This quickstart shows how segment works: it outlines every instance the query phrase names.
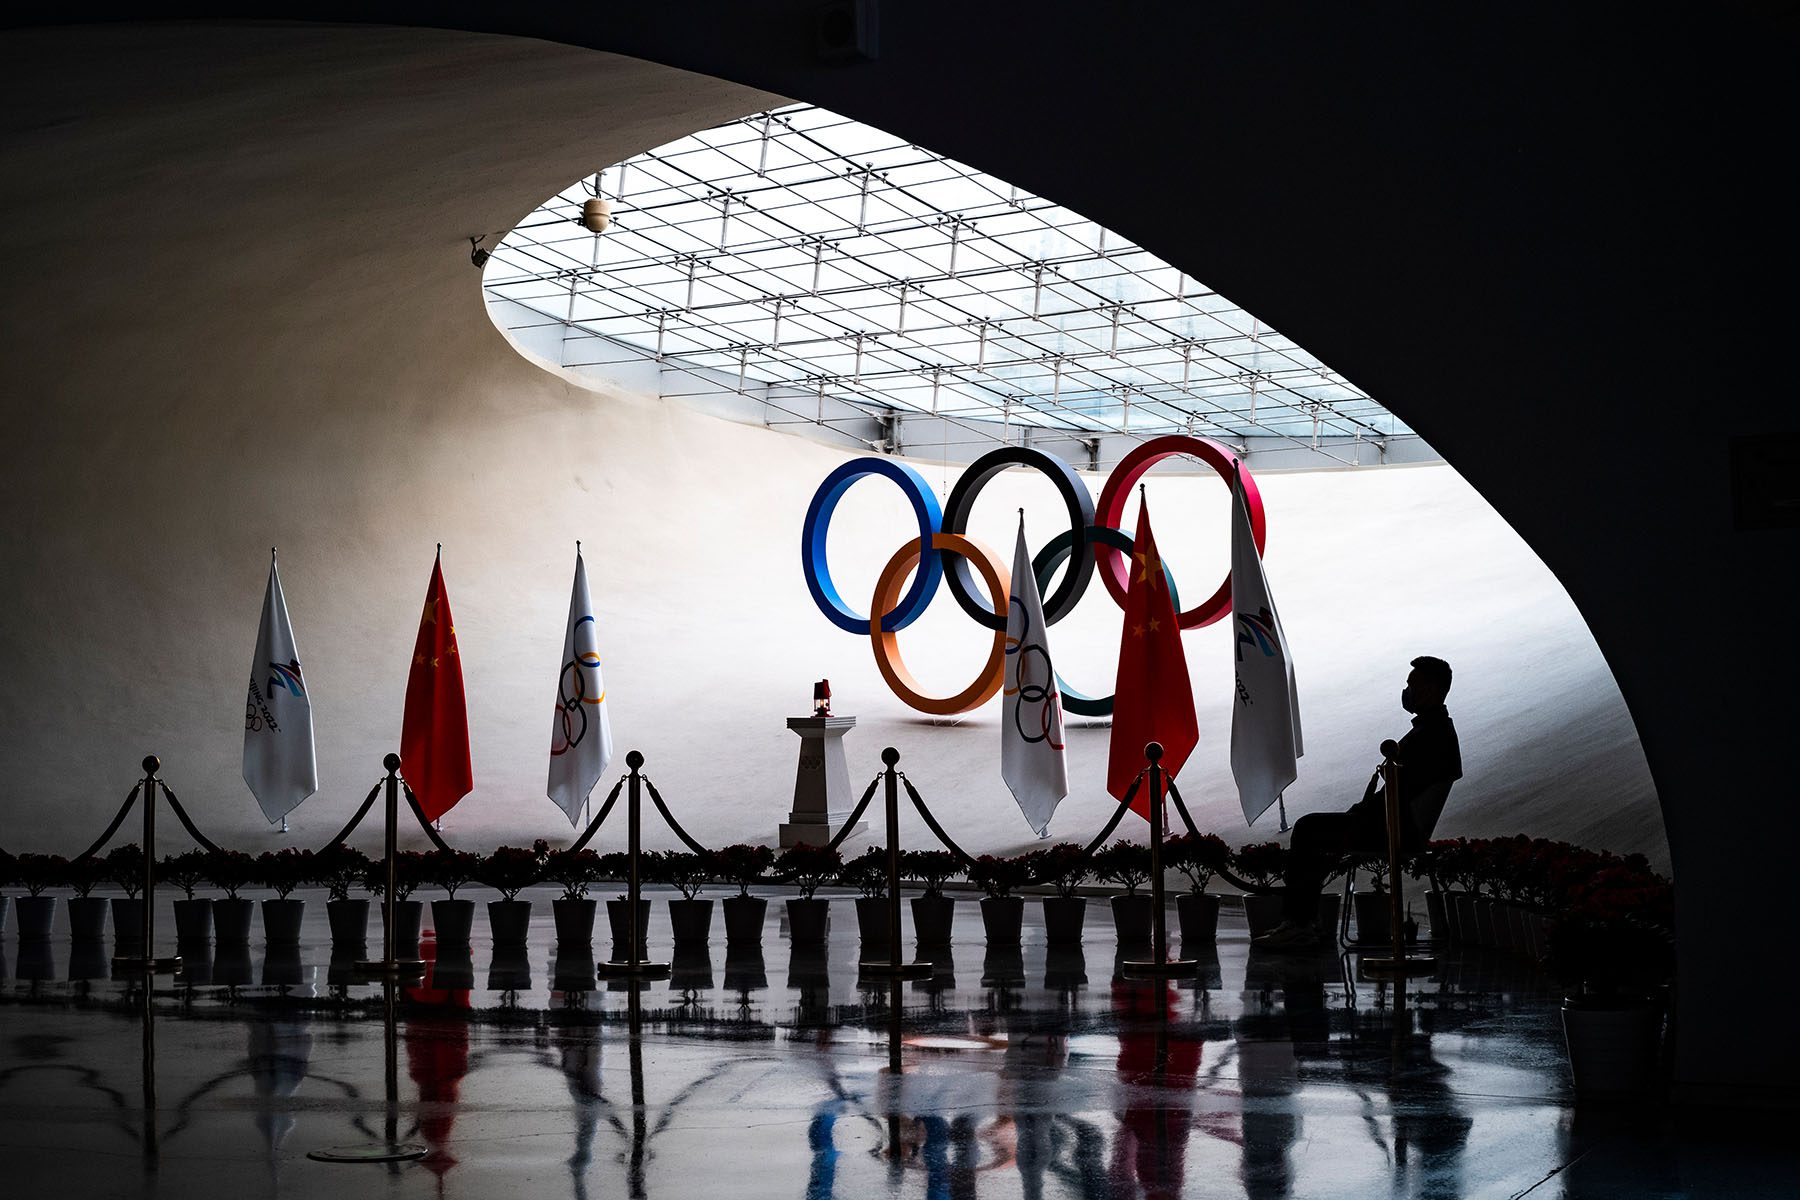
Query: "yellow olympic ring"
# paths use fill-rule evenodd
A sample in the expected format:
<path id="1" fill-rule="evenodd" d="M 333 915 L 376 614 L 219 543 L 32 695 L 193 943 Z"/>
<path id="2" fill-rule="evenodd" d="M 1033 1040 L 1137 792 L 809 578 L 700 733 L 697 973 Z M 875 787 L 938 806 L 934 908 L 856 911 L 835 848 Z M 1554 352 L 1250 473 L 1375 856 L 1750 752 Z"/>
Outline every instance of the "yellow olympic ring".
<path id="1" fill-rule="evenodd" d="M 988 661 L 974 682 L 960 692 L 948 697 L 926 696 L 900 657 L 896 633 L 882 630 L 880 615 L 896 608 L 901 586 L 921 556 L 921 541 L 915 540 L 900 549 L 881 572 L 875 587 L 869 631 L 876 664 L 891 690 L 912 708 L 932 715 L 949 716 L 974 710 L 996 695 L 1004 684 L 1006 631 L 1003 624 L 994 634 Z M 962 535 L 939 532 L 931 535 L 929 549 L 959 554 L 979 570 L 998 613 L 1005 615 L 1009 602 L 1009 581 L 995 552 L 981 542 Z"/>

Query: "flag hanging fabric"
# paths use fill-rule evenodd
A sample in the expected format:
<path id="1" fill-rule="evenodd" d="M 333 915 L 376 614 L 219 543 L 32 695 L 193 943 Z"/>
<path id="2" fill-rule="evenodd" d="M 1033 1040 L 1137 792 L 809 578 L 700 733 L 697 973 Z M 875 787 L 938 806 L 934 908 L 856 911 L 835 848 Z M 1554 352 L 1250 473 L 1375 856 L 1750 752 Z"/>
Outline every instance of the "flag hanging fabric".
<path id="1" fill-rule="evenodd" d="M 1146 501 L 1140 502 L 1118 663 L 1107 778 L 1109 793 L 1121 799 L 1146 763 L 1144 753 L 1147 742 L 1156 741 L 1163 745 L 1162 767 L 1171 776 L 1178 774 L 1198 742 L 1197 719 L 1173 600 L 1151 528 Z M 1148 821 L 1150 813 L 1148 788 L 1143 788 L 1133 802 L 1132 809 Z"/>
<path id="2" fill-rule="evenodd" d="M 402 773 L 427 818 L 437 820 L 473 788 L 465 694 L 454 624 L 442 577 L 441 554 L 433 569 L 422 614 L 406 691 L 400 752 Z"/>
<path id="3" fill-rule="evenodd" d="M 248 690 L 243 751 L 243 777 L 270 823 L 278 822 L 318 789 L 317 768 L 311 706 L 273 552 Z"/>
<path id="4" fill-rule="evenodd" d="M 1002 775 L 1026 819 L 1040 838 L 1048 836 L 1048 825 L 1058 805 L 1069 790 L 1060 694 L 1048 644 L 1040 592 L 1025 538 L 1021 515 L 1013 562 L 1005 644 L 1005 677 L 1002 696 Z"/>
<path id="5" fill-rule="evenodd" d="M 1236 689 L 1232 723 L 1230 761 L 1247 825 L 1253 823 L 1297 777 L 1297 760 L 1304 752 L 1292 659 L 1255 543 L 1240 476 L 1234 468 L 1231 579 Z"/>
<path id="6" fill-rule="evenodd" d="M 578 814 L 612 759 L 613 745 L 603 676 L 597 645 L 597 629 L 584 563 L 578 548 L 570 606 L 557 688 L 556 707 L 551 734 L 547 795 L 567 816 L 572 826 L 578 824 Z"/>

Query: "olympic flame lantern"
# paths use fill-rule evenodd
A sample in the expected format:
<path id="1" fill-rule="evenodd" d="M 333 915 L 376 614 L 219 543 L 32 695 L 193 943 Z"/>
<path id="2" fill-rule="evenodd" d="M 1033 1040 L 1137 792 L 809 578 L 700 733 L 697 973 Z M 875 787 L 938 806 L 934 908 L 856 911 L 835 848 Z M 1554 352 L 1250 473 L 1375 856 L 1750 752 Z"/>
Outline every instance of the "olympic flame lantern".
<path id="1" fill-rule="evenodd" d="M 1235 456 L 1227 447 L 1203 438 L 1175 435 L 1148 440 L 1125 456 L 1106 480 L 1097 503 L 1069 463 L 1041 450 L 1010 446 L 995 449 L 972 463 L 957 481 L 942 509 L 925 479 L 912 467 L 888 457 L 864 457 L 844 464 L 827 475 L 810 503 L 802 530 L 802 566 L 810 594 L 825 617 L 845 632 L 869 637 L 878 668 L 894 694 L 916 710 L 933 715 L 953 715 L 973 710 L 998 693 L 1004 681 L 1010 573 L 992 549 L 967 535 L 968 520 L 979 492 L 996 475 L 1014 465 L 1037 470 L 1052 482 L 1064 503 L 1069 523 L 1034 556 L 1031 564 L 1044 598 L 1045 622 L 1053 625 L 1073 611 L 1097 571 L 1104 589 L 1124 608 L 1133 538 L 1120 527 L 1131 488 L 1157 463 L 1176 454 L 1194 457 L 1213 469 L 1229 489 Z M 884 477 L 898 486 L 911 504 L 919 533 L 896 551 L 878 576 L 868 616 L 851 609 L 831 578 L 825 541 L 836 505 L 852 485 L 866 477 Z M 969 686 L 949 696 L 927 695 L 904 665 L 896 635 L 920 617 L 942 586 L 969 617 L 995 633 L 986 662 Z M 1229 614 L 1232 603 L 1229 573 L 1205 601 L 1183 611 L 1173 577 L 1169 578 L 1182 629 L 1202 628 Z M 1057 684 L 1065 710 L 1087 716 L 1109 716 L 1113 710 L 1113 696 L 1085 696 L 1058 677 Z M 1238 461 L 1258 555 L 1267 538 L 1264 507 L 1254 478 Z M 992 608 L 975 591 L 974 572 L 981 574 Z M 1064 561 L 1072 563 L 1053 592 L 1048 585 Z M 910 586 L 901 587 L 916 564 Z"/>

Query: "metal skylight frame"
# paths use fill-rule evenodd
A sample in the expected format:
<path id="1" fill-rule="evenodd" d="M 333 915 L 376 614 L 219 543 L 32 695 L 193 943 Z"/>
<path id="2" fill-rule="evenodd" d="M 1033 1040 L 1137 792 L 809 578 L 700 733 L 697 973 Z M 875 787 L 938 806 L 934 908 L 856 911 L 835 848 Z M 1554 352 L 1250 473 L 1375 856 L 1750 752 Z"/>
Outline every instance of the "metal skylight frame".
<path id="1" fill-rule="evenodd" d="M 595 337 L 637 349 L 648 358 L 722 371 L 740 382 L 829 394 L 880 415 L 920 413 L 955 421 L 1039 426 L 1077 436 L 1187 432 L 1244 442 L 1254 436 L 1319 447 L 1321 438 L 1383 442 L 1411 431 L 1361 390 L 1245 311 L 1103 226 L 991 176 L 816 106 L 794 105 L 729 121 L 613 165 L 554 196 L 500 242 L 485 266 L 484 290 L 563 327 L 564 367 L 576 368 Z M 612 225 L 599 236 L 578 224 L 583 202 L 597 193 L 612 202 Z"/>

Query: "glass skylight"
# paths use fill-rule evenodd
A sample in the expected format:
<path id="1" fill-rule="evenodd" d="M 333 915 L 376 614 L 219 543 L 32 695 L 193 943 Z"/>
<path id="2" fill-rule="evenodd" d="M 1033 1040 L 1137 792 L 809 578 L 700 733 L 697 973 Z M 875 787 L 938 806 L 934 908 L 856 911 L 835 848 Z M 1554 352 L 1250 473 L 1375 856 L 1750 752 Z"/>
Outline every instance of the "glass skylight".
<path id="1" fill-rule="evenodd" d="M 884 415 L 926 413 L 951 419 L 1053 427 L 1076 435 L 1186 432 L 1238 440 L 1273 437 L 1318 447 L 1321 438 L 1380 440 L 1410 432 L 1370 397 L 1295 343 L 1151 253 L 1069 209 L 889 134 L 808 104 L 743 117 L 656 148 L 570 185 L 504 238 L 485 266 L 486 293 L 565 327 L 565 366 L 597 337 L 640 351 L 645 358 L 716 370 L 746 385 L 774 385 L 831 396 Z M 612 204 L 611 226 L 596 236 L 579 224 L 582 204 L 597 194 Z"/>

